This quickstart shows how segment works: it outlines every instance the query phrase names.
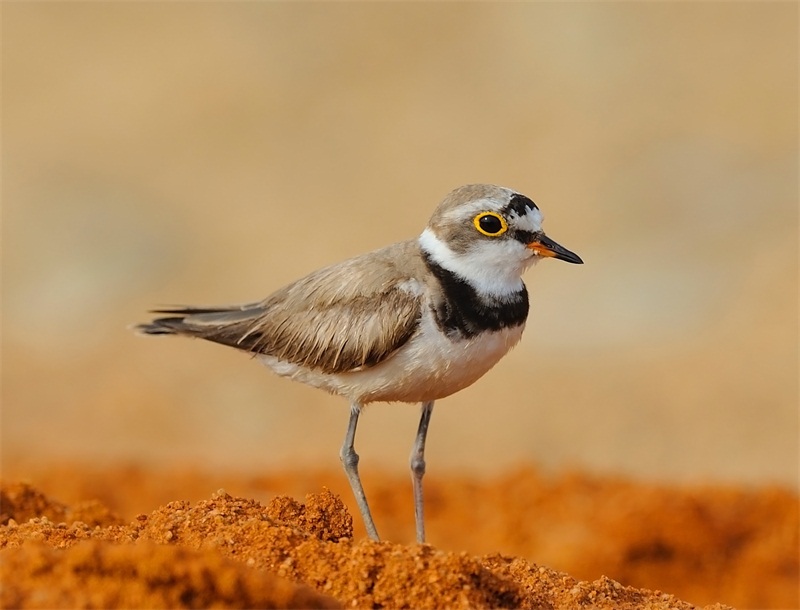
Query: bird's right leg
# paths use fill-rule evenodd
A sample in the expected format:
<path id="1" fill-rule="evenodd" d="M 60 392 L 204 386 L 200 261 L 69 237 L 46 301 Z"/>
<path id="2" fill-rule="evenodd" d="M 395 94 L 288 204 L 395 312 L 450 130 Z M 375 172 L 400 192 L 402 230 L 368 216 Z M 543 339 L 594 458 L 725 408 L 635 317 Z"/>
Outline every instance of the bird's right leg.
<path id="1" fill-rule="evenodd" d="M 354 402 L 351 405 L 350 418 L 345 438 L 340 453 L 340 457 L 367 531 L 369 537 L 376 541 L 380 539 L 375 526 L 358 472 L 359 457 L 354 448 L 354 441 L 357 424 L 362 406 Z"/>

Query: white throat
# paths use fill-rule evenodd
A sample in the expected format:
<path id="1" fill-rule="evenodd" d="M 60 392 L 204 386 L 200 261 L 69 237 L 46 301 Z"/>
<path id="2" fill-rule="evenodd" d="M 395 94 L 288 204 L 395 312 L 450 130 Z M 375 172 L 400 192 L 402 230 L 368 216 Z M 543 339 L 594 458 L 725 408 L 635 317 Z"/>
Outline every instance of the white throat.
<path id="1" fill-rule="evenodd" d="M 502 298 L 518 292 L 523 289 L 522 274 L 537 258 L 522 244 L 515 240 L 506 240 L 494 242 L 476 242 L 475 246 L 463 253 L 456 253 L 430 229 L 426 228 L 419 237 L 419 244 L 423 251 L 427 253 L 434 262 L 457 275 L 468 283 L 480 294 L 497 298 Z"/>

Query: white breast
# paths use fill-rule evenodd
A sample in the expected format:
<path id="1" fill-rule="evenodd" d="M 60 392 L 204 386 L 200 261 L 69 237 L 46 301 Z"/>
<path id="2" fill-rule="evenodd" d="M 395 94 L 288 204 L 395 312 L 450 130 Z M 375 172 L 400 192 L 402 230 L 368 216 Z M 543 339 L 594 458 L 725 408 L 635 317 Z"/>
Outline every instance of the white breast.
<path id="1" fill-rule="evenodd" d="M 421 321 L 420 331 L 407 343 L 384 362 L 366 369 L 338 374 L 328 374 L 308 369 L 267 356 L 259 356 L 261 360 L 276 373 L 364 404 L 371 402 L 422 402 L 446 397 L 472 384 L 489 370 L 520 340 L 525 324 L 492 332 L 484 332 L 473 338 L 452 340 L 443 334 L 436 326 L 431 313 L 427 309 Z"/>

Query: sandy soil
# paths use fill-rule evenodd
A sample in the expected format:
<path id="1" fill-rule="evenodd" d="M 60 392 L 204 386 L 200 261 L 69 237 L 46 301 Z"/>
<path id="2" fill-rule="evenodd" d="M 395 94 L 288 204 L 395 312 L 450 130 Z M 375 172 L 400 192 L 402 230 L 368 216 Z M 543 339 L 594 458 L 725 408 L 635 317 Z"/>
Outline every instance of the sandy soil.
<path id="1" fill-rule="evenodd" d="M 404 476 L 365 476 L 376 518 L 386 542 L 374 543 L 365 539 L 359 520 L 351 516 L 339 473 L 325 472 L 249 477 L 198 471 L 152 471 L 132 467 L 92 468 L 65 465 L 32 473 L 29 482 L 7 482 L 2 486 L 0 544 L 3 607 L 356 607 L 689 608 L 693 604 L 729 604 L 740 607 L 798 607 L 798 497 L 780 488 L 740 489 L 718 487 L 670 488 L 575 473 L 547 479 L 532 469 L 520 469 L 490 480 L 430 477 L 428 488 L 429 528 L 433 545 L 411 545 L 410 500 Z M 281 493 L 316 487 L 302 502 Z M 209 487 L 224 480 L 233 494 Z M 337 494 L 325 488 L 324 483 L 335 483 Z"/>

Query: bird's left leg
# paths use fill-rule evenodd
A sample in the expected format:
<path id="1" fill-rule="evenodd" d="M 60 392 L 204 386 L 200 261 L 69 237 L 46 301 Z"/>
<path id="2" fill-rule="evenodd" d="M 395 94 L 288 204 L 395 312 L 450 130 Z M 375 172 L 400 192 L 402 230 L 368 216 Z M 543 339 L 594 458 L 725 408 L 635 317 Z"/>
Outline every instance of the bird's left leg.
<path id="1" fill-rule="evenodd" d="M 422 482 L 426 467 L 424 456 L 426 437 L 434 403 L 433 401 L 422 403 L 420 422 L 410 458 L 414 499 L 416 532 L 417 542 L 421 544 L 425 542 L 424 510 Z"/>

